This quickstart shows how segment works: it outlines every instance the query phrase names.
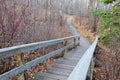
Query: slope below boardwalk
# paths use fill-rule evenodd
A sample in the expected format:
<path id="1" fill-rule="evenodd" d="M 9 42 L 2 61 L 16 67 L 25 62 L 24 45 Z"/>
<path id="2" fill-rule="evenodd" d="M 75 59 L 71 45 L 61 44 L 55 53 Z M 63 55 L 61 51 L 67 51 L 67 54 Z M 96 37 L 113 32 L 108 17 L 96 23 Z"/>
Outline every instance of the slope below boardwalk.
<path id="1" fill-rule="evenodd" d="M 60 58 L 51 64 L 54 64 L 52 65 L 54 66 L 50 67 L 45 68 L 47 69 L 47 72 L 45 73 L 39 72 L 35 73 L 34 77 L 35 79 L 36 80 L 67 80 L 67 79 L 74 68 L 77 64 L 81 58 L 82 56 L 89 47 L 91 44 L 88 39 L 82 36 L 81 37 L 80 42 L 80 46 L 79 46 L 68 53 L 69 54 L 64 55 L 64 57 Z"/>

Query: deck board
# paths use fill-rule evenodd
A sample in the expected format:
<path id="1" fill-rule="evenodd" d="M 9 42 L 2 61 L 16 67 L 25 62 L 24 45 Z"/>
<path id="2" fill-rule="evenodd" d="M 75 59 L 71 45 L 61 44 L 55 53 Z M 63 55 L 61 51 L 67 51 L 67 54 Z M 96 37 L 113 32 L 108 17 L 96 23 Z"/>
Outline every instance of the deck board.
<path id="1" fill-rule="evenodd" d="M 41 80 L 41 77 L 39 76 L 42 76 L 42 78 L 47 78 L 42 80 L 51 80 L 52 77 L 53 79 L 54 80 L 67 80 L 67 79 L 72 71 L 75 67 L 85 52 L 89 47 L 91 44 L 91 43 L 88 38 L 84 37 L 78 33 L 75 27 L 72 23 L 72 17 L 69 17 L 67 20 L 68 25 L 71 33 L 74 35 L 80 35 L 80 46 L 79 46 L 76 48 L 72 50 L 62 58 L 60 58 L 54 62 L 53 61 L 53 66 L 48 68 L 47 69 L 48 72 L 46 73 L 41 73 L 41 72 L 36 74 L 35 76 L 39 77 L 38 78 L 38 79 L 36 77 L 36 80 L 38 80 L 40 79 Z M 50 78 L 50 79 L 48 78 L 49 76 Z"/>
<path id="2" fill-rule="evenodd" d="M 58 59 L 52 63 L 53 65 L 54 66 L 50 67 L 45 68 L 47 69 L 47 72 L 46 73 L 38 72 L 36 73 L 35 78 L 36 76 L 35 80 L 52 80 L 50 79 L 55 80 L 67 80 L 67 79 L 72 71 L 75 67 L 85 52 L 89 47 L 91 44 L 87 38 L 82 37 L 81 41 L 79 42 L 81 42 L 80 46 L 79 46 L 76 48 L 70 51 L 68 54 L 64 55 L 64 57 Z"/>

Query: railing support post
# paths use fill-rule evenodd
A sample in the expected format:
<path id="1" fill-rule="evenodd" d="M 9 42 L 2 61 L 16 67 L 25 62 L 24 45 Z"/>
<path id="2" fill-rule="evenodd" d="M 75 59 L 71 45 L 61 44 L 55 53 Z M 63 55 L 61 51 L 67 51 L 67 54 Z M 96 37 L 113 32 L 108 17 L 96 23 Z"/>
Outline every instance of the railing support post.
<path id="1" fill-rule="evenodd" d="M 67 45 L 67 41 L 66 41 L 64 42 L 63 43 L 63 47 Z M 65 49 L 62 53 L 62 56 L 60 57 L 63 57 L 65 52 Z"/>
<path id="2" fill-rule="evenodd" d="M 94 57 L 92 57 L 91 64 L 91 71 L 90 76 L 90 80 L 92 80 L 93 76 L 94 66 L 95 65 L 94 61 Z"/>
<path id="3" fill-rule="evenodd" d="M 74 47 L 77 48 L 75 47 L 79 46 L 79 41 L 80 37 L 76 37 L 78 38 L 74 38 Z"/>
<path id="4" fill-rule="evenodd" d="M 80 46 L 80 35 L 78 38 L 78 46 Z"/>
<path id="5" fill-rule="evenodd" d="M 17 57 L 18 61 L 20 66 L 23 65 L 24 61 L 23 63 L 23 54 L 18 54 Z M 18 79 L 19 80 L 25 80 L 25 76 L 23 71 L 19 76 Z"/>
<path id="6" fill-rule="evenodd" d="M 77 41 L 75 37 L 74 39 L 74 48 L 76 48 L 76 41 Z"/>

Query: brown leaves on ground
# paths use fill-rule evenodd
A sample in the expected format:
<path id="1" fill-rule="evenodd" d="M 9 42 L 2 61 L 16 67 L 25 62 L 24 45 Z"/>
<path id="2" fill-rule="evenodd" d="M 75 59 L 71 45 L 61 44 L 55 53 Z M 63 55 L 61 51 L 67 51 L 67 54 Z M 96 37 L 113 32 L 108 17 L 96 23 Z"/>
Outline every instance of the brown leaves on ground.
<path id="1" fill-rule="evenodd" d="M 44 55 L 48 54 L 53 51 L 58 49 L 62 47 L 60 46 L 64 46 L 63 45 L 61 42 L 60 44 L 58 44 L 51 46 L 46 47 L 41 49 L 37 49 L 23 54 L 23 62 L 26 63 L 30 61 L 40 57 Z M 49 58 L 51 59 L 48 59 L 45 61 L 39 64 L 38 65 L 31 68 L 26 71 L 24 72 L 26 72 L 28 76 L 27 75 L 28 79 L 29 80 L 31 79 L 34 74 L 35 73 L 40 71 L 43 72 L 47 72 L 46 67 L 49 67 L 53 65 L 51 63 L 55 61 L 57 59 L 53 58 Z M 10 69 L 14 69 L 14 68 L 19 66 L 18 61 L 16 56 L 13 57 L 1 60 L 0 63 L 0 67 L 1 71 L 0 69 L 0 74 L 2 74 L 6 72 L 12 70 Z M 16 79 L 20 76 L 18 75 L 11 80 L 18 80 Z"/>
<path id="2" fill-rule="evenodd" d="M 39 72 L 47 72 L 46 68 L 44 67 L 49 67 L 53 65 L 51 63 L 56 60 L 54 58 L 50 58 L 52 59 L 49 59 L 40 64 L 36 65 L 38 66 L 32 67 L 32 68 L 27 70 L 28 78 L 28 80 L 29 80 L 33 77 L 34 73 Z"/>
<path id="3" fill-rule="evenodd" d="M 94 73 L 94 79 L 97 80 L 120 80 L 120 54 L 110 53 L 106 53 L 108 52 L 104 53 L 104 52 L 100 54 L 96 54 L 96 60 L 97 58 L 96 64 L 98 65 L 95 66 Z"/>
<path id="4" fill-rule="evenodd" d="M 87 25 L 88 21 L 86 18 L 83 18 L 82 20 L 74 16 L 73 19 L 73 25 L 75 25 L 79 33 L 84 36 L 90 38 L 91 41 L 93 42 L 95 38 L 95 33 L 92 33 L 91 28 L 90 30 L 87 26 L 89 25 Z M 86 27 L 85 25 L 86 23 Z"/>
<path id="5" fill-rule="evenodd" d="M 0 60 L 0 74 L 4 74 L 3 73 L 8 71 L 16 67 L 17 65 L 18 67 L 17 63 L 18 64 L 17 58 L 15 56 L 10 58 Z"/>

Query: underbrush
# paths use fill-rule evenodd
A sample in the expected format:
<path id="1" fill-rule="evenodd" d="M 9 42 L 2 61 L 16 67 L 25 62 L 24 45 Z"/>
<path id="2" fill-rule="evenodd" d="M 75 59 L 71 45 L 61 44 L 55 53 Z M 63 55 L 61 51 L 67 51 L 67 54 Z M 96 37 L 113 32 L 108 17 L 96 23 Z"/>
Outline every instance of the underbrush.
<path id="1" fill-rule="evenodd" d="M 31 26 L 30 26 L 25 29 L 28 29 L 22 32 L 21 37 L 19 37 L 17 36 L 19 31 L 22 28 L 17 29 L 16 33 L 15 33 L 16 35 L 14 36 L 14 40 L 12 40 L 12 43 L 8 41 L 11 41 L 11 40 L 9 40 L 10 38 L 6 36 L 6 41 L 3 41 L 3 37 L 0 36 L 1 37 L 0 42 L 0 48 L 8 47 L 17 45 L 26 44 L 37 42 L 39 42 L 49 40 L 60 38 L 66 37 L 70 36 L 70 33 L 66 22 L 66 18 L 67 18 L 64 14 L 62 17 L 62 24 L 61 22 L 62 26 L 61 24 L 60 26 L 59 13 L 56 13 L 55 17 L 52 19 L 52 23 L 50 23 L 47 19 L 47 22 L 44 18 L 45 14 L 44 15 L 45 11 L 44 9 L 41 9 L 43 13 L 41 13 L 36 19 L 34 23 L 33 21 L 33 25 L 31 21 L 30 25 L 31 23 Z M 44 48 L 40 49 L 38 49 L 25 53 L 21 56 L 23 56 L 23 62 L 25 63 L 35 59 L 49 53 L 62 47 L 64 45 L 61 43 L 59 44 L 58 44 Z M 2 74 L 11 70 L 12 69 L 13 69 L 19 66 L 19 62 L 18 61 L 17 56 L 14 56 L 9 58 L 3 59 L 1 59 L 0 62 L 0 74 Z M 47 60 L 42 63 L 38 64 L 38 65 L 27 70 L 25 72 L 28 78 L 28 80 L 30 80 L 35 72 L 39 72 L 39 71 L 43 72 L 47 72 L 46 67 L 51 66 L 52 66 L 51 64 L 54 60 L 55 62 L 56 57 L 54 57 L 52 58 Z M 12 80 L 17 80 L 18 76 L 17 76 Z M 57 57 L 61 57 L 60 55 Z"/>
<path id="2" fill-rule="evenodd" d="M 97 34 L 92 32 L 92 31 L 93 30 L 88 27 L 89 25 L 90 27 L 89 20 L 88 22 L 87 18 L 83 18 L 81 19 L 75 16 L 73 18 L 73 26 L 74 24 L 80 34 L 86 37 L 87 37 L 93 42 L 95 38 L 95 34 Z M 81 20 L 82 20 L 82 21 L 81 22 Z"/>
<path id="3" fill-rule="evenodd" d="M 113 51 L 113 53 L 110 51 L 99 46 L 99 50 L 95 53 L 98 53 L 95 55 L 96 59 L 95 62 L 94 75 L 94 79 L 97 80 L 119 80 L 120 78 L 120 54 L 115 54 Z"/>

